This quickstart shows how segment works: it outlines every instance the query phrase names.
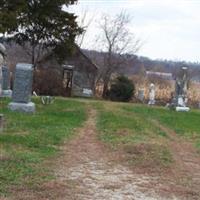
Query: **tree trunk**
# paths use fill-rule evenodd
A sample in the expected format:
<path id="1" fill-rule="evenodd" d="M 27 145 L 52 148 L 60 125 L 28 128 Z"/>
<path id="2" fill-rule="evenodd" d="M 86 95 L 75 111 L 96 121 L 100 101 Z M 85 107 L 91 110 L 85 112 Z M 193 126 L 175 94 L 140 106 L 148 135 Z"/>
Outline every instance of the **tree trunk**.
<path id="1" fill-rule="evenodd" d="M 35 69 L 34 63 L 35 65 L 35 46 L 32 46 L 32 63 Z"/>

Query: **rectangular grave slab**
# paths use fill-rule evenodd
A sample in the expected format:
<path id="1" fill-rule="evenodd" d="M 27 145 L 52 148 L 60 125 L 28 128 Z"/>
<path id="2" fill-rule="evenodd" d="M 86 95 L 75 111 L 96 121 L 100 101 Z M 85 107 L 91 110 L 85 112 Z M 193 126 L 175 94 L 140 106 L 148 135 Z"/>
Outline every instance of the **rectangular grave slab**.
<path id="1" fill-rule="evenodd" d="M 9 69 L 5 66 L 2 67 L 3 82 L 3 90 L 9 90 L 10 88 L 10 73 Z"/>
<path id="2" fill-rule="evenodd" d="M 31 100 L 32 87 L 33 73 L 33 69 L 31 64 L 21 63 L 20 63 L 16 65 L 16 68 L 14 78 L 14 83 L 13 92 L 12 96 L 13 102 L 20 103 L 29 103 Z"/>
<path id="3" fill-rule="evenodd" d="M 10 104 L 9 102 L 8 108 L 13 111 L 23 112 L 28 113 L 34 113 L 35 111 L 35 104 L 31 102 L 32 85 L 33 73 L 33 69 L 31 64 L 22 63 L 18 63 L 16 67 L 15 73 L 14 86 L 12 98 L 12 102 Z"/>
<path id="4" fill-rule="evenodd" d="M 10 90 L 10 70 L 5 66 L 2 67 L 3 81 L 3 85 L 2 83 L 3 87 L 2 96 L 5 97 L 11 97 L 12 95 L 12 90 Z"/>

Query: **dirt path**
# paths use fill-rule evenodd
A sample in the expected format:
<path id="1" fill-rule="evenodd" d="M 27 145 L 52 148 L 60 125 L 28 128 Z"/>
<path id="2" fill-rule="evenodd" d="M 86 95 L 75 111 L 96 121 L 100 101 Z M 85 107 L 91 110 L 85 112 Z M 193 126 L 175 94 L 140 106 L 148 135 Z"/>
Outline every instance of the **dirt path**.
<path id="1" fill-rule="evenodd" d="M 79 130 L 79 136 L 74 140 L 67 144 L 64 148 L 64 155 L 59 163 L 60 167 L 57 168 L 55 172 L 57 177 L 59 181 L 67 185 L 71 184 L 74 188 L 71 188 L 71 193 L 70 197 L 65 195 L 59 198 L 65 200 L 69 199 L 84 200 L 130 200 L 139 200 L 139 199 L 143 200 L 164 199 L 157 196 L 153 190 L 142 187 L 143 183 L 145 185 L 149 183 L 150 179 L 153 181 L 153 178 L 148 176 L 132 174 L 134 173 L 126 167 L 122 165 L 116 164 L 116 155 L 112 154 L 105 150 L 106 148 L 99 142 L 97 138 L 96 123 L 96 111 L 90 108 L 89 113 L 89 118 L 85 124 L 84 127 Z"/>
<path id="2" fill-rule="evenodd" d="M 192 143 L 189 142 L 180 137 L 171 129 L 162 125 L 156 121 L 152 121 L 153 123 L 166 133 L 170 140 L 168 145 L 173 155 L 174 162 L 174 166 L 171 167 L 171 172 L 173 176 L 173 179 L 178 182 L 176 183 L 179 184 L 184 185 L 185 191 L 186 193 L 190 193 L 190 197 L 187 198 L 190 199 L 200 199 L 200 156 L 197 152 Z M 184 189 L 182 189 L 183 194 L 184 193 Z"/>

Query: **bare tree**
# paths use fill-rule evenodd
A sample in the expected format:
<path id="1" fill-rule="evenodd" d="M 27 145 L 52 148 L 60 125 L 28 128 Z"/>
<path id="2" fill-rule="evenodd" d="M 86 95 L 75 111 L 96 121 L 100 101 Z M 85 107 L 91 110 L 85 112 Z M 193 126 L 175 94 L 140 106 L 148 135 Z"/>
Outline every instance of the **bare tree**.
<path id="1" fill-rule="evenodd" d="M 76 39 L 76 43 L 81 49 L 81 47 L 83 43 L 87 32 L 95 17 L 96 16 L 92 16 L 90 15 L 88 10 L 86 9 L 85 11 L 84 9 L 78 19 L 79 21 L 79 26 L 83 28 L 83 30 L 82 34 L 78 35 Z"/>
<path id="2" fill-rule="evenodd" d="M 103 92 L 102 97 L 106 97 L 111 76 L 116 70 L 118 68 L 122 66 L 124 62 L 127 55 L 130 55 L 135 53 L 139 50 L 140 46 L 140 42 L 131 31 L 130 29 L 131 23 L 131 19 L 129 15 L 125 12 L 121 12 L 121 13 L 113 17 L 109 15 L 103 15 L 102 18 L 101 22 L 99 24 L 100 31 L 100 35 L 98 37 L 99 43 L 103 45 L 102 49 L 104 52 L 104 66 L 102 66 L 102 69 L 100 73 L 99 80 L 101 79 L 103 82 Z"/>

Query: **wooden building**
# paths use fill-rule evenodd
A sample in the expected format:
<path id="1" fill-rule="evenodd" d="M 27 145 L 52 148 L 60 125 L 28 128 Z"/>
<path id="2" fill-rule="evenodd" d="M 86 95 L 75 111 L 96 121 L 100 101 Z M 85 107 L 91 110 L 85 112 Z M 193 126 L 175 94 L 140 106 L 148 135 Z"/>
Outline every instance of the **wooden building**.
<path id="1" fill-rule="evenodd" d="M 95 84 L 96 76 L 98 71 L 98 67 L 89 59 L 77 45 L 75 45 L 72 55 L 66 57 L 65 61 L 61 66 L 57 61 L 54 56 L 52 56 L 51 52 L 44 57 L 39 63 L 34 75 L 34 81 L 33 90 L 39 95 L 48 95 L 71 96 L 77 96 L 92 97 L 95 92 Z M 12 43 L 13 44 L 7 44 L 6 47 L 8 52 L 7 61 L 9 68 L 14 72 L 16 64 L 22 62 L 31 63 L 31 58 L 27 54 L 27 50 L 16 44 Z"/>

